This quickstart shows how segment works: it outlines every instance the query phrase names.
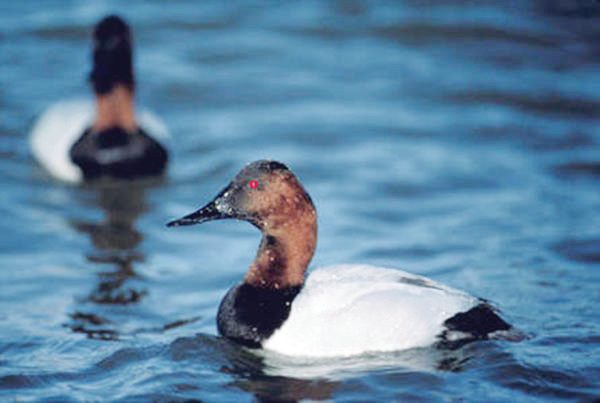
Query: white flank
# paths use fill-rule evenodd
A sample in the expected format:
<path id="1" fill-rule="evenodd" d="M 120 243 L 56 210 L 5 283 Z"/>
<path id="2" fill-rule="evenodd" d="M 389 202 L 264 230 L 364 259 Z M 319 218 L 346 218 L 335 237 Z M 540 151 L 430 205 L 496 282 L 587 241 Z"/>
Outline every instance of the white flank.
<path id="1" fill-rule="evenodd" d="M 334 356 L 345 356 L 378 351 L 392 351 L 431 345 L 443 329 L 443 322 L 457 313 L 468 310 L 479 301 L 466 293 L 438 283 L 424 277 L 398 270 L 364 265 L 340 265 L 317 269 L 310 274 L 303 289 L 293 302 L 288 320 L 264 343 L 263 347 L 286 355 L 319 357 Z"/>

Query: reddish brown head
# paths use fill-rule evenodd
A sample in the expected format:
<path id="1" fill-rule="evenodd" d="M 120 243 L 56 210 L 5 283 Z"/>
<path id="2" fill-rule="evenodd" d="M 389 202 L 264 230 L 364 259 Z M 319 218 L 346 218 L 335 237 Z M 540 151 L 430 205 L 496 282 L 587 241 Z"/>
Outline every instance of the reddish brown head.
<path id="1" fill-rule="evenodd" d="M 245 279 L 247 283 L 266 288 L 282 288 L 302 285 L 305 272 L 315 250 L 317 234 L 317 221 L 315 209 L 310 197 L 292 172 L 284 165 L 278 162 L 262 160 L 249 164 L 236 175 L 230 184 L 217 195 L 214 200 L 199 210 L 178 220 L 170 222 L 167 226 L 191 225 L 218 219 L 233 218 L 248 221 L 260 229 L 264 235 L 256 257 L 249 270 Z"/>

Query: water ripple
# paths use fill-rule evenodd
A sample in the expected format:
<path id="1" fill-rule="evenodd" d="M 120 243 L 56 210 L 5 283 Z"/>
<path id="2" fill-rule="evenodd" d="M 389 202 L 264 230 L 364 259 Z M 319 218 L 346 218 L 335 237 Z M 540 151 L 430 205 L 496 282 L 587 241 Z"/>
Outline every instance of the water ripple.
<path id="1" fill-rule="evenodd" d="M 505 401 L 592 400 L 600 396 L 598 288 L 599 238 L 599 62 L 600 6 L 595 0 L 503 2 L 436 1 L 375 2 L 348 0 L 227 4 L 184 0 L 125 3 L 34 2 L 4 2 L 0 16 L 0 191 L 2 279 L 0 290 L 0 400 L 80 401 L 131 400 L 181 401 L 364 400 Z M 165 222 L 202 205 L 218 192 L 244 164 L 259 158 L 276 158 L 291 166 L 310 193 L 319 211 L 319 245 L 311 267 L 352 261 L 402 267 L 495 301 L 510 321 L 532 337 L 517 344 L 499 340 L 470 344 L 453 351 L 423 349 L 320 361 L 294 360 L 241 348 L 217 336 L 215 317 L 221 297 L 244 273 L 261 239 L 255 229 L 241 222 L 220 222 L 178 231 L 165 229 Z M 91 24 L 110 11 L 129 19 L 134 30 L 138 100 L 162 117 L 172 133 L 170 174 L 163 182 L 110 187 L 67 187 L 50 179 L 31 159 L 27 136 L 36 117 L 55 101 L 88 94 Z"/>

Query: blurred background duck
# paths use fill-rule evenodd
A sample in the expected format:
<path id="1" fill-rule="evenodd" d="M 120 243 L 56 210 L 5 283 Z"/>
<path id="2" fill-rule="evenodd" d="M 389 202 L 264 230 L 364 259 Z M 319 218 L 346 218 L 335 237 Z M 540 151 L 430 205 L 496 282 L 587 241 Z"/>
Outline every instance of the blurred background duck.
<path id="1" fill-rule="evenodd" d="M 126 180 L 160 176 L 166 171 L 168 159 L 167 149 L 157 140 L 168 138 L 168 132 L 164 124 L 147 110 L 142 110 L 137 115 L 134 100 L 135 81 L 133 69 L 132 35 L 128 24 L 120 17 L 112 15 L 100 21 L 94 29 L 93 67 L 89 79 L 95 94 L 95 102 L 80 100 L 63 101 L 51 106 L 37 121 L 31 133 L 30 142 L 34 157 L 51 175 L 61 180 L 74 183 L 102 179 Z"/>

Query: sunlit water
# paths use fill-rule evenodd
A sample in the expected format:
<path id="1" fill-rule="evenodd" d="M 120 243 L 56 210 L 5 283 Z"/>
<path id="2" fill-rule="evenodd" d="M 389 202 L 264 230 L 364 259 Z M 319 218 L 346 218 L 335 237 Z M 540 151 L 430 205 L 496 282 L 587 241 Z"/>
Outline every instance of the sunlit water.
<path id="1" fill-rule="evenodd" d="M 0 260 L 0 399 L 59 400 L 201 399 L 208 401 L 244 401 L 265 399 L 366 400 L 476 400 L 487 401 L 569 399 L 591 400 L 600 395 L 600 7 L 596 1 L 421 2 L 415 1 L 380 3 L 341 1 L 274 2 L 267 4 L 181 1 L 136 3 L 37 1 L 3 3 L 0 7 Z M 164 222 L 194 210 L 215 195 L 244 164 L 263 157 L 279 159 L 294 170 L 310 193 L 319 211 L 319 244 L 312 266 L 352 262 L 400 267 L 492 300 L 529 339 L 521 342 L 478 342 L 453 351 L 422 349 L 327 360 L 299 360 L 242 349 L 216 336 L 215 315 L 221 296 L 243 275 L 259 242 L 259 232 L 244 222 L 217 222 L 189 228 L 165 228 Z M 162 117 L 172 132 L 170 173 L 164 182 L 112 187 L 68 187 L 49 178 L 32 159 L 26 139 L 36 117 L 54 101 L 88 94 L 90 26 L 110 11 L 118 11 L 132 23 L 137 46 L 138 100 Z"/>

